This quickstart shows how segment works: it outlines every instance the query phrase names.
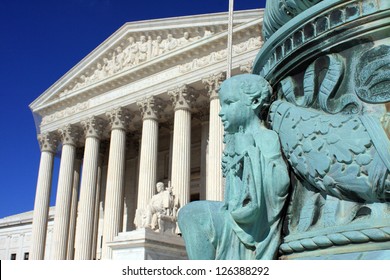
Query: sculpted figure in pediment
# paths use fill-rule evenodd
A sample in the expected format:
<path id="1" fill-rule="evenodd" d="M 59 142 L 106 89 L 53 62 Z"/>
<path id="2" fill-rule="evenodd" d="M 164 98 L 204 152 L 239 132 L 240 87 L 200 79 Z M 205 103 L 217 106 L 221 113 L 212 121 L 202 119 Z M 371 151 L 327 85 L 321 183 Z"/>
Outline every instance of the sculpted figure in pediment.
<path id="1" fill-rule="evenodd" d="M 103 67 L 101 63 L 97 63 L 96 68 L 90 79 L 92 80 L 90 81 L 94 81 L 99 80 L 103 78 L 104 78 L 104 74 Z"/>
<path id="2" fill-rule="evenodd" d="M 114 67 L 112 58 L 111 60 L 106 57 L 104 58 L 103 59 L 103 70 L 106 74 L 107 75 L 112 75 L 114 72 Z"/>
<path id="3" fill-rule="evenodd" d="M 146 36 L 142 36 L 141 35 L 140 40 L 138 43 L 138 62 L 140 63 L 146 61 L 148 57 L 149 44 L 148 43 L 146 40 Z"/>
<path id="4" fill-rule="evenodd" d="M 184 32 L 183 37 L 179 38 L 178 41 L 178 45 L 179 47 L 184 46 L 190 43 L 191 42 L 191 38 L 190 37 L 189 32 Z"/>
<path id="5" fill-rule="evenodd" d="M 127 66 L 130 66 L 138 63 L 137 58 L 138 49 L 138 45 L 135 41 L 134 37 L 133 38 L 132 36 L 128 38 L 129 45 L 124 49 L 125 60 L 124 64 Z"/>
<path id="6" fill-rule="evenodd" d="M 166 38 L 163 42 L 165 48 L 165 52 L 167 52 L 175 49 L 178 45 L 178 40 L 175 38 L 174 38 L 172 34 L 168 34 L 167 39 Z"/>
<path id="7" fill-rule="evenodd" d="M 120 71 L 123 67 L 125 60 L 125 55 L 122 49 L 122 47 L 118 46 L 113 56 L 114 66 L 114 72 Z"/>
<path id="8" fill-rule="evenodd" d="M 80 76 L 78 84 L 77 82 L 76 84 L 73 89 L 74 89 L 74 90 L 82 87 L 86 85 L 90 82 L 90 77 L 87 76 L 83 74 L 83 75 Z"/>
<path id="9" fill-rule="evenodd" d="M 152 41 L 152 49 L 151 56 L 154 57 L 161 55 L 164 51 L 165 48 L 163 42 L 162 44 L 162 40 L 161 36 L 157 36 L 155 40 Z"/>
<path id="10" fill-rule="evenodd" d="M 205 30 L 204 35 L 204 37 L 208 37 L 213 35 L 215 33 L 209 30 Z"/>

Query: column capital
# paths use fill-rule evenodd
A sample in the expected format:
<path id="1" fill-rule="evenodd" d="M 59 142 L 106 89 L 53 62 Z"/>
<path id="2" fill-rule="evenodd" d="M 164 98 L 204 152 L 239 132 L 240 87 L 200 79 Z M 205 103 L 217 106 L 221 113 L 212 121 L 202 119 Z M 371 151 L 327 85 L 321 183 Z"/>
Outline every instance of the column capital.
<path id="1" fill-rule="evenodd" d="M 142 99 L 137 102 L 137 104 L 139 107 L 143 120 L 148 119 L 152 119 L 157 120 L 160 112 L 163 108 L 162 103 L 160 99 L 153 96 L 149 96 Z"/>
<path id="2" fill-rule="evenodd" d="M 178 109 L 186 110 L 190 110 L 191 108 L 191 103 L 193 103 L 196 99 L 198 95 L 194 88 L 191 87 L 187 85 L 182 85 L 168 91 L 168 95 L 169 95 L 172 102 L 175 110 L 180 110 Z"/>
<path id="3" fill-rule="evenodd" d="M 210 98 L 210 100 L 214 99 L 219 98 L 218 93 L 218 91 L 222 82 L 226 79 L 226 74 L 225 72 L 221 72 L 216 74 L 211 74 L 211 75 L 207 77 L 202 79 L 202 82 L 205 86 L 208 92 L 208 94 Z"/>
<path id="4" fill-rule="evenodd" d="M 42 152 L 45 151 L 53 153 L 55 153 L 57 148 L 58 142 L 58 136 L 56 133 L 52 132 L 45 132 L 40 134 L 39 133 L 38 138 L 39 144 Z"/>
<path id="5" fill-rule="evenodd" d="M 61 138 L 62 144 L 65 145 L 70 145 L 77 146 L 78 143 L 80 139 L 81 132 L 79 128 L 73 125 L 67 124 L 69 125 L 66 125 L 62 128 L 58 129 L 58 132 Z"/>
<path id="6" fill-rule="evenodd" d="M 96 117 L 93 116 L 81 122 L 82 126 L 84 127 L 85 135 L 88 139 L 88 137 L 92 137 L 100 139 L 103 133 L 104 127 L 105 127 L 103 119 Z"/>
<path id="7" fill-rule="evenodd" d="M 131 117 L 130 114 L 129 110 L 121 107 L 113 109 L 105 114 L 108 117 L 110 126 L 111 126 L 111 130 L 117 129 L 126 130 L 128 126 Z"/>

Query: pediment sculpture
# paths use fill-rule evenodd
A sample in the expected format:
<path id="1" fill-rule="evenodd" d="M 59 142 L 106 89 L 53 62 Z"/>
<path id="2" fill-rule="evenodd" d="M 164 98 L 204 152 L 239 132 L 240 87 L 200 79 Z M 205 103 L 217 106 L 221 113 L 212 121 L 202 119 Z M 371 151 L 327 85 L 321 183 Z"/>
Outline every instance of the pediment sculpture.
<path id="1" fill-rule="evenodd" d="M 63 94 L 81 88 L 115 74 L 126 70 L 169 52 L 173 51 L 201 39 L 210 36 L 214 33 L 205 29 L 203 36 L 197 35 L 192 36 L 189 32 L 185 31 L 182 36 L 177 38 L 171 34 L 167 34 L 165 38 L 160 35 L 153 37 L 149 35 L 141 35 L 138 39 L 131 34 L 125 41 L 125 43 L 118 46 L 108 53 L 98 62 L 92 66 L 92 70 L 86 72 L 80 75 L 76 82 L 69 86 L 61 93 Z"/>

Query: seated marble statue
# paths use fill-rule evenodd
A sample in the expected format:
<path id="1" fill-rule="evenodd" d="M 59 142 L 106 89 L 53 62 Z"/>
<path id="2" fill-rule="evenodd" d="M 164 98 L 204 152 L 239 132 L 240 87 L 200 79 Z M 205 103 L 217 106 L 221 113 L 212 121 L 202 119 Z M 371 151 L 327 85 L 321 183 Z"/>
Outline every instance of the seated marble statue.
<path id="1" fill-rule="evenodd" d="M 226 144 L 222 161 L 223 173 L 226 179 L 224 202 L 208 201 L 197 201 L 184 206 L 179 213 L 178 221 L 185 243 L 189 259 L 272 259 L 276 258 L 281 239 L 282 226 L 289 186 L 289 177 L 286 165 L 282 157 L 278 136 L 275 132 L 265 127 L 263 117 L 264 109 L 268 106 L 271 90 L 266 80 L 257 75 L 248 74 L 231 77 L 222 83 L 219 93 L 221 106 L 220 115 L 225 130 L 224 140 Z"/>
<path id="2" fill-rule="evenodd" d="M 147 206 L 144 210 L 137 210 L 135 222 L 137 228 L 150 228 L 155 231 L 164 232 L 170 230 L 174 233 L 176 225 L 176 215 L 178 206 L 175 204 L 174 197 L 171 187 L 165 188 L 164 183 L 158 182 L 156 185 L 156 189 L 157 193 L 151 198 Z"/>

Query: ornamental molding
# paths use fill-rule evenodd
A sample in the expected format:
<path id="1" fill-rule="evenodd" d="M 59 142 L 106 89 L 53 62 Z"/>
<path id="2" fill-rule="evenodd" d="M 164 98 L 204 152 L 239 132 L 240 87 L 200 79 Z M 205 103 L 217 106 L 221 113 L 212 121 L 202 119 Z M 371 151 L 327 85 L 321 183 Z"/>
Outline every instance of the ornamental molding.
<path id="1" fill-rule="evenodd" d="M 67 124 L 63 127 L 57 130 L 60 137 L 61 141 L 63 145 L 68 145 L 77 146 L 78 143 L 82 134 L 80 128 L 76 126 Z"/>
<path id="2" fill-rule="evenodd" d="M 78 113 L 86 110 L 90 107 L 89 104 L 89 99 L 88 101 L 76 104 L 76 105 L 67 108 L 63 110 L 61 110 L 49 115 L 47 115 L 42 118 L 41 125 L 44 125 L 55 121 Z"/>
<path id="3" fill-rule="evenodd" d="M 199 69 L 204 67 L 227 59 L 227 49 L 224 49 L 214 52 L 202 57 L 194 59 L 190 62 L 180 66 L 178 70 L 182 73 L 186 73 L 194 70 Z M 263 42 L 260 36 L 250 38 L 245 41 L 235 45 L 233 45 L 233 56 L 241 54 L 250 51 L 254 50 L 258 50 L 262 47 Z"/>
<path id="4" fill-rule="evenodd" d="M 221 72 L 217 74 L 213 74 L 207 77 L 202 79 L 202 82 L 205 86 L 207 90 L 207 92 L 211 100 L 217 98 L 218 98 L 218 92 L 221 84 L 226 78 L 226 74 L 225 72 Z"/>
<path id="5" fill-rule="evenodd" d="M 56 152 L 59 140 L 59 138 L 57 134 L 53 132 L 48 132 L 40 134 L 39 134 L 37 138 L 41 149 L 41 152 L 47 152 L 54 153 Z"/>
<path id="6" fill-rule="evenodd" d="M 159 119 L 159 115 L 164 108 L 164 103 L 159 98 L 152 96 L 148 96 L 150 97 L 145 97 L 137 102 L 137 104 L 141 113 L 142 117 L 143 120 L 150 119 L 157 120 Z"/>
<path id="7" fill-rule="evenodd" d="M 129 124 L 131 118 L 131 114 L 127 108 L 118 107 L 109 111 L 106 114 L 107 119 L 108 117 L 110 128 L 111 126 L 111 130 L 118 129 L 122 130 L 126 130 Z"/>
<path id="8" fill-rule="evenodd" d="M 295 54 L 306 47 L 311 49 L 321 43 L 321 50 L 330 49 L 334 42 L 326 37 L 329 34 L 337 33 L 341 36 L 358 38 L 359 34 L 363 34 L 373 26 L 369 25 L 361 25 L 362 21 L 368 21 L 368 17 L 374 17 L 380 11 L 385 11 L 388 4 L 387 0 L 347 0 L 340 1 L 339 5 L 335 6 L 333 1 L 321 1 L 316 6 L 315 14 L 308 13 L 304 13 L 292 19 L 276 31 L 265 43 L 262 49 L 257 56 L 255 62 L 255 67 L 252 71 L 268 79 L 271 75 L 275 78 L 277 71 L 285 71 L 281 69 L 299 57 Z M 312 51 L 307 51 L 313 57 Z M 339 37 L 338 44 L 342 37 Z"/>
<path id="9" fill-rule="evenodd" d="M 82 127 L 83 125 L 85 136 L 86 138 L 91 137 L 98 138 L 99 140 L 102 136 L 104 132 L 105 126 L 106 124 L 104 120 L 98 117 L 93 116 L 81 122 Z"/>
<path id="10" fill-rule="evenodd" d="M 193 104 L 199 95 L 199 93 L 193 88 L 187 85 L 182 85 L 168 91 L 168 95 L 169 95 L 173 105 L 175 111 L 178 110 L 190 110 Z"/>
<path id="11" fill-rule="evenodd" d="M 379 226 L 377 227 L 357 229 L 345 230 L 338 232 L 337 231 L 323 235 L 319 235 L 311 237 L 300 238 L 295 240 L 285 242 L 281 244 L 280 248 L 280 252 L 287 255 L 294 253 L 303 253 L 301 252 L 316 250 L 334 247 L 338 246 L 342 246 L 356 244 L 361 244 L 373 242 L 377 242 L 377 243 L 390 241 L 390 226 Z"/>

